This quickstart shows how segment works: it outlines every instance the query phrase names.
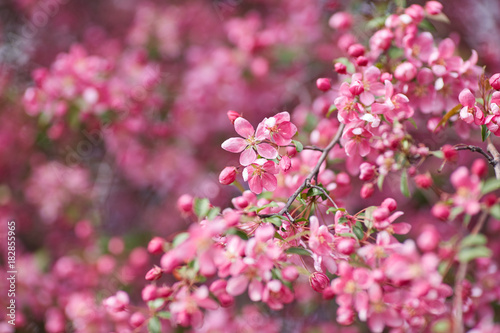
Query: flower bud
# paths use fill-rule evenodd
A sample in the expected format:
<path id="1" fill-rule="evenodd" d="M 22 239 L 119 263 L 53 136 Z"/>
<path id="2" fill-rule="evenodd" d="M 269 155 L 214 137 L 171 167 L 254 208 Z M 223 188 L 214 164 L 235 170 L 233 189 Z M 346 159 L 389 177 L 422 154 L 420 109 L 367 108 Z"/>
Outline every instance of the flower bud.
<path id="1" fill-rule="evenodd" d="M 349 46 L 347 51 L 350 56 L 356 58 L 365 54 L 365 49 L 362 44 L 357 43 L 355 44 L 351 44 L 353 45 Z"/>
<path id="2" fill-rule="evenodd" d="M 425 189 L 430 188 L 433 183 L 433 181 L 429 174 L 421 174 L 419 175 L 417 175 L 414 179 L 417 186 L 417 187 Z"/>
<path id="3" fill-rule="evenodd" d="M 237 172 L 235 167 L 225 167 L 222 171 L 219 176 L 219 182 L 224 185 L 229 185 L 235 181 Z"/>
<path id="4" fill-rule="evenodd" d="M 148 245 L 147 249 L 149 253 L 154 254 L 158 254 L 163 253 L 163 246 L 166 241 L 163 238 L 159 237 L 154 237 L 148 244 Z"/>
<path id="5" fill-rule="evenodd" d="M 232 110 L 231 110 L 227 112 L 227 115 L 232 124 L 234 124 L 235 120 L 240 117 L 242 116 L 237 112 Z"/>
<path id="6" fill-rule="evenodd" d="M 424 10 L 420 5 L 414 4 L 405 9 L 405 14 L 409 15 L 412 19 L 414 23 L 418 23 L 417 24 L 423 20 L 425 14 Z"/>
<path id="7" fill-rule="evenodd" d="M 388 208 L 382 206 L 374 210 L 373 215 L 374 220 L 379 222 L 384 220 L 388 217 L 390 213 Z"/>
<path id="8" fill-rule="evenodd" d="M 279 163 L 279 166 L 284 173 L 286 173 L 291 167 L 291 161 L 289 157 L 285 155 L 283 155 Z"/>
<path id="9" fill-rule="evenodd" d="M 328 23 L 331 28 L 341 30 L 346 30 L 350 28 L 352 24 L 353 20 L 352 15 L 346 12 L 337 12 L 330 18 Z"/>
<path id="10" fill-rule="evenodd" d="M 297 279 L 299 275 L 298 271 L 296 267 L 292 265 L 288 266 L 286 266 L 281 272 L 283 279 L 287 281 L 293 281 Z"/>
<path id="11" fill-rule="evenodd" d="M 368 64 L 368 58 L 364 57 L 365 56 L 361 56 L 356 59 L 356 64 L 359 66 L 367 66 Z"/>
<path id="12" fill-rule="evenodd" d="M 310 275 L 309 280 L 310 284 L 314 291 L 321 292 L 329 285 L 330 281 L 328 277 L 323 273 L 318 272 L 314 272 L 314 273 Z"/>
<path id="13" fill-rule="evenodd" d="M 449 206 L 442 203 L 437 203 L 432 207 L 431 212 L 435 217 L 440 219 L 441 220 L 446 221 L 448 218 L 450 214 L 450 208 Z"/>
<path id="14" fill-rule="evenodd" d="M 445 145 L 440 149 L 443 151 L 444 159 L 449 162 L 453 162 L 457 160 L 458 156 L 458 152 L 450 145 Z"/>
<path id="15" fill-rule="evenodd" d="M 373 184 L 369 183 L 370 184 L 364 184 L 361 189 L 360 192 L 360 196 L 364 199 L 368 198 L 372 196 L 374 192 L 374 188 Z"/>
<path id="16" fill-rule="evenodd" d="M 485 160 L 483 159 L 476 159 L 473 163 L 471 168 L 471 172 L 474 174 L 475 174 L 480 177 L 481 177 L 485 176 L 488 172 L 488 166 Z"/>
<path id="17" fill-rule="evenodd" d="M 145 321 L 145 317 L 142 313 L 138 312 L 136 312 L 131 315 L 129 322 L 132 327 L 137 328 L 141 326 Z"/>
<path id="18" fill-rule="evenodd" d="M 336 72 L 339 74 L 346 74 L 347 72 L 347 66 L 342 63 L 335 63 L 334 67 Z"/>
<path id="19" fill-rule="evenodd" d="M 339 252 L 345 255 L 349 255 L 353 253 L 355 249 L 356 241 L 352 238 L 346 238 L 344 239 L 343 239 L 338 243 L 337 248 Z"/>
<path id="20" fill-rule="evenodd" d="M 380 81 L 384 83 L 387 79 L 387 81 L 392 81 L 393 77 L 392 74 L 388 73 L 389 72 L 385 72 L 381 74 L 381 76 Z"/>
<path id="21" fill-rule="evenodd" d="M 417 68 L 412 63 L 408 62 L 404 62 L 396 67 L 394 74 L 395 78 L 401 81 L 406 82 L 410 81 L 416 77 L 417 73 Z"/>
<path id="22" fill-rule="evenodd" d="M 181 213 L 191 213 L 193 206 L 193 197 L 187 194 L 183 194 L 185 195 L 180 196 L 178 200 L 177 201 L 177 207 Z"/>
<path id="23" fill-rule="evenodd" d="M 391 212 L 395 211 L 397 208 L 397 202 L 392 198 L 387 198 L 382 202 L 381 206 L 384 207 L 385 207 Z"/>
<path id="24" fill-rule="evenodd" d="M 162 269 L 159 267 L 155 265 L 152 269 L 148 271 L 145 277 L 146 280 L 151 281 L 158 280 L 162 275 Z"/>
<path id="25" fill-rule="evenodd" d="M 440 241 L 440 236 L 438 231 L 434 226 L 430 225 L 426 225 L 423 230 L 420 234 L 417 239 L 417 244 L 420 249 L 425 252 L 435 250 L 438 245 Z"/>
<path id="26" fill-rule="evenodd" d="M 359 95 L 364 92 L 364 87 L 363 83 L 359 80 L 354 80 L 356 81 L 352 82 L 349 88 L 350 93 L 356 96 Z"/>
<path id="27" fill-rule="evenodd" d="M 170 296 L 173 292 L 172 288 L 168 286 L 161 286 L 163 287 L 158 287 L 156 291 L 157 291 L 157 297 L 161 298 L 165 298 Z"/>
<path id="28" fill-rule="evenodd" d="M 430 15 L 437 15 L 441 13 L 443 8 L 443 6 L 440 2 L 436 1 L 427 1 L 425 5 L 425 11 Z"/>
<path id="29" fill-rule="evenodd" d="M 327 91 L 331 89 L 331 84 L 330 79 L 326 78 L 318 78 L 316 82 L 317 88 L 322 91 Z"/>
<path id="30" fill-rule="evenodd" d="M 249 204 L 246 198 L 242 196 L 234 198 L 231 201 L 235 208 L 239 209 L 243 209 L 247 207 Z"/>
<path id="31" fill-rule="evenodd" d="M 143 301 L 147 302 L 153 300 L 157 298 L 157 294 L 156 287 L 153 285 L 147 285 L 142 291 L 142 293 L 141 293 Z"/>
<path id="32" fill-rule="evenodd" d="M 359 179 L 364 181 L 368 181 L 372 179 L 374 177 L 375 173 L 374 166 L 371 164 L 367 162 L 363 162 L 360 166 L 360 174 Z"/>

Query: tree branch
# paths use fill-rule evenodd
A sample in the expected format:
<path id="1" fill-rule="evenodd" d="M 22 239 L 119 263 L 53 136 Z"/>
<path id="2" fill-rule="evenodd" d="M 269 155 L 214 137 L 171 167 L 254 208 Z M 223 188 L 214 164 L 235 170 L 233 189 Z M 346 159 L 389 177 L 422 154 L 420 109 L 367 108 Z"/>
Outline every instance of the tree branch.
<path id="1" fill-rule="evenodd" d="M 312 186 L 311 182 L 314 177 L 316 177 L 322 164 L 326 159 L 331 149 L 339 142 L 344 130 L 345 124 L 340 124 L 339 128 L 335 136 L 328 145 L 328 146 L 323 149 L 323 152 L 313 170 L 309 174 L 304 181 L 294 193 L 288 199 L 285 205 L 278 213 L 274 214 L 258 215 L 263 218 L 277 215 L 282 215 L 286 213 L 300 193 L 306 188 L 310 188 Z"/>
<path id="2" fill-rule="evenodd" d="M 497 179 L 500 179 L 500 154 L 496 148 L 493 144 L 491 140 L 492 139 L 488 137 L 487 142 L 487 149 L 488 151 L 493 157 L 494 164 L 492 164 L 493 166 L 495 171 L 495 175 Z"/>
<path id="3" fill-rule="evenodd" d="M 469 150 L 473 152 L 477 152 L 484 156 L 488 161 L 491 165 L 495 166 L 496 163 L 493 157 L 486 152 L 480 147 L 469 145 L 459 144 L 454 147 L 454 149 L 458 151 L 463 150 Z"/>
<path id="4" fill-rule="evenodd" d="M 310 146 L 304 146 L 303 149 L 306 150 L 311 150 L 323 152 L 324 150 L 325 149 L 312 145 Z M 292 145 L 288 145 L 285 147 L 296 147 L 295 145 L 291 144 Z"/>

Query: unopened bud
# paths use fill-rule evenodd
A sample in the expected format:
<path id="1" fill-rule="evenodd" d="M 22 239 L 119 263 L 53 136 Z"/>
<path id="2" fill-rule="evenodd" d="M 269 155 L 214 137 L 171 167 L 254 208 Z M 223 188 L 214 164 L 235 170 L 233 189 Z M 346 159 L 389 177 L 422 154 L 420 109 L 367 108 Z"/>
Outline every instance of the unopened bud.
<path id="1" fill-rule="evenodd" d="M 327 288 L 330 282 L 329 278 L 323 273 L 318 272 L 314 272 L 314 273 L 310 275 L 309 280 L 310 284 L 314 291 L 321 292 L 326 288 Z"/>
<path id="2" fill-rule="evenodd" d="M 227 115 L 230 121 L 234 124 L 235 120 L 240 117 L 241 117 L 241 116 L 238 112 L 231 110 L 227 112 Z"/>
<path id="3" fill-rule="evenodd" d="M 219 176 L 219 182 L 224 185 L 229 185 L 235 181 L 237 172 L 235 167 L 225 167 L 222 171 Z"/>
<path id="4" fill-rule="evenodd" d="M 318 78 L 316 82 L 317 88 L 322 91 L 327 91 L 331 89 L 331 84 L 330 79 L 326 78 Z"/>

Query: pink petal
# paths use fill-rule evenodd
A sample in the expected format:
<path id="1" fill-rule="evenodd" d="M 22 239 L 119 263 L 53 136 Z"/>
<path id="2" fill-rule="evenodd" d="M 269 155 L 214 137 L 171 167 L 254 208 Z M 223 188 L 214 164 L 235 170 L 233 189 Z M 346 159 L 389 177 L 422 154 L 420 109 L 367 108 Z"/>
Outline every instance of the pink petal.
<path id="1" fill-rule="evenodd" d="M 359 143 L 359 154 L 363 157 L 369 154 L 371 150 L 369 143 L 367 141 L 363 141 Z"/>
<path id="2" fill-rule="evenodd" d="M 253 149 L 251 148 L 244 150 L 240 156 L 240 164 L 244 166 L 246 166 L 252 164 L 256 159 L 257 155 Z"/>
<path id="3" fill-rule="evenodd" d="M 460 102 L 463 106 L 472 107 L 475 105 L 475 98 L 471 91 L 469 89 L 465 89 L 461 91 L 459 95 L 459 100 Z"/>
<path id="4" fill-rule="evenodd" d="M 262 166 L 265 171 L 272 174 L 276 174 L 279 173 L 279 166 L 275 163 L 272 161 L 268 161 L 264 163 L 263 166 Z"/>
<path id="5" fill-rule="evenodd" d="M 289 122 L 290 120 L 290 114 L 287 112 L 282 112 L 277 114 L 273 117 L 276 119 L 276 123 L 279 124 L 286 121 Z"/>
<path id="6" fill-rule="evenodd" d="M 262 185 L 262 181 L 259 176 L 254 176 L 249 179 L 249 185 L 250 189 L 253 193 L 258 194 L 262 193 L 263 186 Z"/>
<path id="7" fill-rule="evenodd" d="M 407 234 L 411 229 L 411 225 L 407 223 L 396 223 L 398 224 L 393 224 L 392 227 L 395 234 L 401 234 L 399 235 Z"/>
<path id="8" fill-rule="evenodd" d="M 267 173 L 264 173 L 262 176 L 262 187 L 263 187 L 268 191 L 272 192 L 273 191 L 277 188 L 277 180 L 275 176 L 271 174 Z"/>
<path id="9" fill-rule="evenodd" d="M 356 153 L 357 145 L 355 141 L 353 140 L 349 140 L 345 145 L 345 151 L 348 156 L 354 155 Z"/>
<path id="10" fill-rule="evenodd" d="M 380 69 L 374 66 L 370 66 L 369 69 L 368 67 L 364 73 L 364 75 L 365 81 L 374 82 L 378 81 L 381 74 Z"/>
<path id="11" fill-rule="evenodd" d="M 252 301 L 257 302 L 261 300 L 263 291 L 263 286 L 261 282 L 255 279 L 253 279 L 248 288 L 249 297 Z"/>
<path id="12" fill-rule="evenodd" d="M 235 120 L 234 125 L 235 129 L 238 134 L 245 138 L 248 138 L 254 135 L 254 129 L 252 125 L 245 119 L 241 117 L 239 117 Z"/>
<path id="13" fill-rule="evenodd" d="M 267 159 L 273 159 L 277 157 L 278 153 L 276 149 L 272 146 L 269 144 L 265 143 L 261 143 L 257 145 L 257 151 L 259 155 Z"/>
<path id="14" fill-rule="evenodd" d="M 389 100 L 384 103 L 375 103 L 371 106 L 372 110 L 373 113 L 378 114 L 385 114 L 393 110 L 395 108 L 394 107 L 393 103 Z"/>
<path id="15" fill-rule="evenodd" d="M 230 152 L 237 153 L 241 152 L 246 148 L 247 144 L 247 143 L 244 139 L 234 137 L 236 138 L 232 138 L 228 139 L 222 143 L 221 147 L 225 150 Z"/>
<path id="16" fill-rule="evenodd" d="M 243 275 L 233 277 L 229 279 L 226 288 L 227 293 L 233 296 L 237 296 L 242 294 L 246 289 L 249 281 L 247 277 Z"/>
<path id="17" fill-rule="evenodd" d="M 362 103 L 366 106 L 372 105 L 375 100 L 374 95 L 370 92 L 364 91 L 364 92 L 360 94 L 360 99 Z"/>
<path id="18" fill-rule="evenodd" d="M 377 96 L 381 96 L 385 94 L 385 85 L 380 82 L 375 82 L 370 84 L 370 89 L 369 89 L 371 93 Z"/>
<path id="19" fill-rule="evenodd" d="M 257 129 L 255 133 L 255 137 L 257 140 L 261 140 L 270 139 L 269 133 L 267 133 L 265 129 L 266 129 L 265 122 L 267 118 L 258 124 L 258 125 Z"/>
<path id="20" fill-rule="evenodd" d="M 453 41 L 449 38 L 446 38 L 440 43 L 438 48 L 441 58 L 447 59 L 451 57 L 452 57 L 455 49 L 455 45 Z"/>
<path id="21" fill-rule="evenodd" d="M 385 97 L 386 99 L 390 99 L 392 97 L 394 90 L 393 86 L 391 82 L 387 80 L 385 80 Z"/>

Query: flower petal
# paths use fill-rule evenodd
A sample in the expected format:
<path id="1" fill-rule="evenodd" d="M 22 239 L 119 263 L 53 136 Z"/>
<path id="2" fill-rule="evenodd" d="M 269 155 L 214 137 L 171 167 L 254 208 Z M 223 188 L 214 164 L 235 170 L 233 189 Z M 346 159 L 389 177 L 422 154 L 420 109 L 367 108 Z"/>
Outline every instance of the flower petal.
<path id="1" fill-rule="evenodd" d="M 227 139 L 227 140 L 223 142 L 221 146 L 224 150 L 235 153 L 239 153 L 243 151 L 246 147 L 247 146 L 247 142 L 243 139 L 234 137 L 234 138 Z"/>
<path id="2" fill-rule="evenodd" d="M 253 148 L 249 148 L 245 150 L 244 150 L 240 156 L 240 164 L 244 166 L 247 166 L 251 164 L 255 161 L 257 156 Z"/>
<path id="3" fill-rule="evenodd" d="M 263 173 L 261 181 L 262 187 L 268 191 L 272 192 L 272 191 L 276 190 L 277 186 L 277 180 L 275 176 L 271 174 L 267 173 Z"/>
<path id="4" fill-rule="evenodd" d="M 273 159 L 277 157 L 278 153 L 276 149 L 272 146 L 270 144 L 264 143 L 262 143 L 257 145 L 257 151 L 259 155 L 267 159 Z"/>
<path id="5" fill-rule="evenodd" d="M 241 117 L 239 117 L 235 120 L 234 125 L 235 129 L 238 134 L 245 138 L 248 138 L 255 134 L 253 133 L 255 132 L 253 126 L 245 119 Z"/>
<path id="6" fill-rule="evenodd" d="M 257 176 L 252 176 L 254 177 L 250 177 L 249 182 L 248 181 L 250 189 L 253 193 L 258 194 L 262 193 L 262 191 L 263 187 L 261 178 Z"/>
<path id="7" fill-rule="evenodd" d="M 233 277 L 229 279 L 226 288 L 226 290 L 230 295 L 235 296 L 241 295 L 245 290 L 249 282 L 247 277 L 243 275 Z"/>

